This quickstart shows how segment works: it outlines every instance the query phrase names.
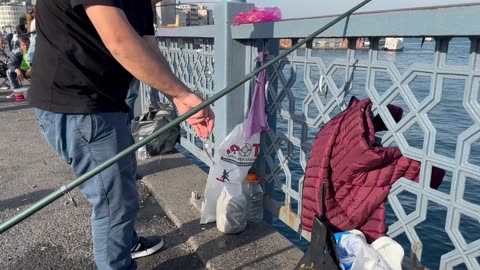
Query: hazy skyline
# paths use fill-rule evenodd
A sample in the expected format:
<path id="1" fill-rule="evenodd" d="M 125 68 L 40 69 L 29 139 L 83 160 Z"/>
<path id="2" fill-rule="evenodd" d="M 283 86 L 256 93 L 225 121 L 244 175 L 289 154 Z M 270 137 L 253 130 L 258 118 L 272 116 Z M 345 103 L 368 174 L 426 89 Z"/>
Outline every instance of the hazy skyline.
<path id="1" fill-rule="evenodd" d="M 247 3 L 252 3 L 259 7 L 277 7 L 281 9 L 283 18 L 298 18 L 337 14 L 344 12 L 362 1 L 360 0 L 337 0 L 335 1 L 315 0 L 247 0 Z M 480 3 L 480 1 L 466 0 L 402 0 L 398 1 L 386 0 L 373 0 L 361 9 L 360 11 L 382 10 L 428 6 L 449 5 L 467 3 Z M 213 7 L 213 3 L 223 1 L 221 0 L 207 0 L 203 1 L 199 0 L 183 0 L 184 3 L 190 2 L 199 3 L 197 4 L 206 3 L 209 7 Z"/>

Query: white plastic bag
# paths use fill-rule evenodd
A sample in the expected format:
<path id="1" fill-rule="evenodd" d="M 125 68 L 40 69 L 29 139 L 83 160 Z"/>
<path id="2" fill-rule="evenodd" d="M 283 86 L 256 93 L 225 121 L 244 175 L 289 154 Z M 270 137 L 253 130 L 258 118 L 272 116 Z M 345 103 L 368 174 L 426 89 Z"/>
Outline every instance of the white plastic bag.
<path id="1" fill-rule="evenodd" d="M 339 258 L 345 269 L 354 270 L 401 270 L 401 264 L 404 254 L 403 248 L 395 241 L 388 237 L 381 237 L 373 242 L 371 245 L 368 244 L 363 233 L 357 230 L 353 230 L 342 234 L 340 239 L 337 243 L 337 251 L 339 255 Z"/>
<path id="2" fill-rule="evenodd" d="M 228 192 L 226 187 L 224 187 L 217 201 L 217 206 L 216 210 L 217 218 L 216 223 L 218 230 L 224 233 L 229 234 L 235 234 L 244 231 L 247 225 L 247 198 L 243 192 L 238 193 L 238 188 L 234 188 L 233 192 Z M 229 184 L 232 188 L 235 184 Z"/>
<path id="3" fill-rule="evenodd" d="M 375 240 L 371 245 L 382 257 L 392 270 L 402 270 L 401 266 L 404 256 L 404 251 L 402 246 L 395 241 L 389 237 L 384 236 Z"/>
<path id="4" fill-rule="evenodd" d="M 230 193 L 230 196 L 234 197 L 243 195 L 243 189 L 246 187 L 245 182 L 246 175 L 253 164 L 260 151 L 260 133 L 254 135 L 248 140 L 245 139 L 245 126 L 246 122 L 237 125 L 216 150 L 216 154 L 213 160 L 213 164 L 210 168 L 204 196 L 205 200 L 202 205 L 202 213 L 200 221 L 201 225 L 216 221 L 217 200 L 224 187 L 226 187 L 226 192 Z"/>

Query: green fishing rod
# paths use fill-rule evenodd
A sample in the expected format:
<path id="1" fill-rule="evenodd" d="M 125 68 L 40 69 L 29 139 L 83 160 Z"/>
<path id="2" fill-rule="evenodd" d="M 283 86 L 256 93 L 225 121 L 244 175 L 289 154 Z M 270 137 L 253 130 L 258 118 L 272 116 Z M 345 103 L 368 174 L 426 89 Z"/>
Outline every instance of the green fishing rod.
<path id="1" fill-rule="evenodd" d="M 237 88 L 258 74 L 303 45 L 312 41 L 317 36 L 353 13 L 368 3 L 373 0 L 365 0 L 359 4 L 334 19 L 304 39 L 297 43 L 287 50 L 275 57 L 245 76 L 235 83 L 219 92 L 200 104 L 196 107 L 182 115 L 178 116 L 177 118 L 138 142 L 125 149 L 110 159 L 101 164 L 94 169 L 82 175 L 75 180 L 63 186 L 3 223 L 0 226 L 0 234 L 6 231 L 61 197 L 88 180 L 117 162 L 121 159 L 145 145 L 169 129 L 178 125 L 182 122 Z"/>

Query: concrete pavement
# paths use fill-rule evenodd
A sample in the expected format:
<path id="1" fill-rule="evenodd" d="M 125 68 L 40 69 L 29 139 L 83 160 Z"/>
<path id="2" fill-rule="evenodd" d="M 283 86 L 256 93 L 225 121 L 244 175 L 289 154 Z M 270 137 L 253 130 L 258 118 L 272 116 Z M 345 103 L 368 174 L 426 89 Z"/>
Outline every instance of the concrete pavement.
<path id="1" fill-rule="evenodd" d="M 266 223 L 248 225 L 246 231 L 236 235 L 224 235 L 217 230 L 214 224 L 199 225 L 199 211 L 190 204 L 191 191 L 196 191 L 202 194 L 205 186 L 207 175 L 179 153 L 160 157 L 154 157 L 139 163 L 138 172 L 145 177 L 140 182 L 142 205 L 136 228 L 140 235 L 153 239 L 163 237 L 166 245 L 159 253 L 138 260 L 139 269 L 293 269 L 303 253 Z M 9 93 L 0 89 L 0 222 L 4 221 L 68 182 L 74 179 L 69 167 L 60 160 L 42 137 L 35 120 L 34 111 L 26 102 L 18 102 L 4 97 Z M 80 206 L 74 207 L 65 197 L 58 200 L 8 231 L 0 235 L 0 269 L 95 269 L 92 253 L 92 243 L 90 233 L 90 206 L 77 189 L 72 194 Z"/>
<path id="2" fill-rule="evenodd" d="M 0 221 L 4 221 L 68 182 L 74 179 L 69 167 L 61 161 L 40 134 L 35 120 L 34 111 L 26 102 L 18 102 L 4 97 L 10 93 L 0 89 Z M 67 199 L 61 198 L 8 231 L 0 235 L 0 269 L 25 270 L 36 269 L 95 269 L 92 253 L 92 242 L 90 232 L 90 205 L 76 189 L 71 193 L 78 203 L 78 207 L 74 207 Z M 164 237 L 165 247 L 157 254 L 137 260 L 140 269 L 204 269 L 205 267 L 197 255 L 185 244 L 186 239 L 168 218 L 142 183 L 141 187 L 142 205 L 137 224 L 137 230 L 140 235 L 152 238 Z"/>

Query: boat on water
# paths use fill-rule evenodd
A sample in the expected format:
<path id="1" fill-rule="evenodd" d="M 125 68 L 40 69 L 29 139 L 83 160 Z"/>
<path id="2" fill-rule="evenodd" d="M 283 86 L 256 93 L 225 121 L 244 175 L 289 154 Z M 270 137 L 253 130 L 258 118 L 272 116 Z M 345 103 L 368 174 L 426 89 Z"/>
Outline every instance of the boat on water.
<path id="1" fill-rule="evenodd" d="M 429 42 L 433 41 L 433 37 L 424 37 L 423 40 L 427 42 Z"/>
<path id="2" fill-rule="evenodd" d="M 380 48 L 381 48 L 388 51 L 400 51 L 404 49 L 404 40 L 403 38 L 399 38 L 387 37 L 387 38 L 380 40 Z"/>

